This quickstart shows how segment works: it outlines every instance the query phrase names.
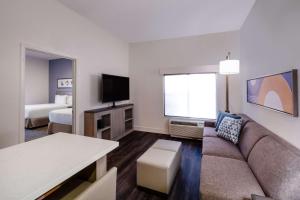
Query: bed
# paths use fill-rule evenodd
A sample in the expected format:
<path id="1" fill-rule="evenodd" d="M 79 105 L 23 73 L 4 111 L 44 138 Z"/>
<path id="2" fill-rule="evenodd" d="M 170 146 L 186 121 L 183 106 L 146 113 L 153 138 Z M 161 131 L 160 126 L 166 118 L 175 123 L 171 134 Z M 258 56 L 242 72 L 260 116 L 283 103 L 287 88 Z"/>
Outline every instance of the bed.
<path id="1" fill-rule="evenodd" d="M 55 97 L 55 103 L 39 104 L 29 105 L 25 105 L 25 128 L 32 128 L 44 126 L 47 126 L 49 122 L 49 113 L 54 110 L 62 109 L 67 108 L 72 106 L 72 96 L 65 94 L 57 94 Z"/>
<path id="2" fill-rule="evenodd" d="M 72 108 L 67 108 L 65 109 L 54 110 L 50 112 L 49 113 L 49 119 L 48 130 L 48 134 L 51 134 L 55 133 L 60 132 L 72 133 L 72 123 L 73 117 L 72 112 Z"/>
<path id="3" fill-rule="evenodd" d="M 66 104 L 57 104 L 51 103 L 53 104 L 41 104 L 29 105 L 25 105 L 25 128 L 31 128 L 43 126 L 47 125 L 49 121 L 49 113 L 50 111 L 60 109 L 66 108 L 69 106 Z"/>

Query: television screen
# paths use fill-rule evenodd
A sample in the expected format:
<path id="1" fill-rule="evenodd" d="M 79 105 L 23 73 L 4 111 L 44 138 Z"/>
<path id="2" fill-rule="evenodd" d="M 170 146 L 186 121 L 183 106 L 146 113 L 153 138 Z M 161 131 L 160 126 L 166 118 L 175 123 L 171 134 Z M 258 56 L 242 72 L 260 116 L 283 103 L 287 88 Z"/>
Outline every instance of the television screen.
<path id="1" fill-rule="evenodd" d="M 117 76 L 105 74 L 102 74 L 102 102 L 112 102 L 125 100 L 129 100 L 129 78 L 127 77 Z"/>

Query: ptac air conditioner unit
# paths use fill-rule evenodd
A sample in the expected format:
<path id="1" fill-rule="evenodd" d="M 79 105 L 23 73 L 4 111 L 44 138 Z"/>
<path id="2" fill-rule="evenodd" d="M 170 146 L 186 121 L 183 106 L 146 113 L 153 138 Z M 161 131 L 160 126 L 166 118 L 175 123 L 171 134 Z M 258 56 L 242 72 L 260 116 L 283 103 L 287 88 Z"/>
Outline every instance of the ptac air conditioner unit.
<path id="1" fill-rule="evenodd" d="M 196 121 L 178 120 L 172 119 L 170 120 L 169 121 L 169 133 L 172 137 L 176 137 L 191 138 L 202 139 L 203 135 L 204 121 Z"/>

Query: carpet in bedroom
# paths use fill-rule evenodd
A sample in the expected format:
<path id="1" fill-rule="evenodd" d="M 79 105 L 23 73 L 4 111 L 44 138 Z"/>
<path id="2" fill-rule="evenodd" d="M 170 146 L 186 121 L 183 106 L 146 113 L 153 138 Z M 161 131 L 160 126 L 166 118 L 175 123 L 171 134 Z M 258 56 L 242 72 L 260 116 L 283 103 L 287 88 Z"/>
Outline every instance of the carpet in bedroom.
<path id="1" fill-rule="evenodd" d="M 25 129 L 25 142 L 36 139 L 42 137 L 49 135 L 47 133 L 47 128 L 49 127 L 45 126 L 43 127 L 42 127 L 31 129 Z"/>

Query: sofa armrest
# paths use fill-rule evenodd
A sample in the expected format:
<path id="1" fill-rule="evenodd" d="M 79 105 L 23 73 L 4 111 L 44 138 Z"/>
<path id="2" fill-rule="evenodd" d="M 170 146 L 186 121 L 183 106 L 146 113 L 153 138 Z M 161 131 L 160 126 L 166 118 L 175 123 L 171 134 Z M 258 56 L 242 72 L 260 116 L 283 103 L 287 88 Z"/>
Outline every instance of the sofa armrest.
<path id="1" fill-rule="evenodd" d="M 216 124 L 215 120 L 208 120 L 204 122 L 204 126 L 206 127 L 210 127 L 214 128 Z"/>

